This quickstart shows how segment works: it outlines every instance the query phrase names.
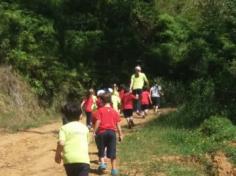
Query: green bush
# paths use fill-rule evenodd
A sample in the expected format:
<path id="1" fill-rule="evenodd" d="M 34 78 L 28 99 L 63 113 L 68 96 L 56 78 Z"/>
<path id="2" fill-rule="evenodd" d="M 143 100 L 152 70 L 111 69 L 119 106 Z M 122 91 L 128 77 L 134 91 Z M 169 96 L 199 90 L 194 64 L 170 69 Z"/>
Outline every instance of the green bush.
<path id="1" fill-rule="evenodd" d="M 175 92 L 172 93 L 172 98 L 175 98 L 177 93 L 179 104 L 183 103 L 180 107 L 179 105 L 178 111 L 169 119 L 173 122 L 171 124 L 176 127 L 180 127 L 180 128 L 184 127 L 187 128 L 198 127 L 204 120 L 213 115 L 217 114 L 218 108 L 217 110 L 217 105 L 215 101 L 215 88 L 214 83 L 210 80 L 199 79 L 194 81 L 189 89 L 186 88 L 181 90 L 181 87 Z M 180 91 L 185 90 L 182 92 Z"/>
<path id="2" fill-rule="evenodd" d="M 202 134 L 208 137 L 209 137 L 215 141 L 219 142 L 221 141 L 225 141 L 234 139 L 236 135 L 236 128 L 228 118 L 220 116 L 211 116 L 210 118 L 205 120 L 201 125 L 199 129 Z"/>

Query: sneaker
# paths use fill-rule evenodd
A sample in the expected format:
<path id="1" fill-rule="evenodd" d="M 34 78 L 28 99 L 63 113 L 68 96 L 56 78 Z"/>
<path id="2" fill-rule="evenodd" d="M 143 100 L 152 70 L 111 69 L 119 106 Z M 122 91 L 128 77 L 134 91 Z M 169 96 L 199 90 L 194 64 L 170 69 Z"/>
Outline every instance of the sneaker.
<path id="1" fill-rule="evenodd" d="M 132 127 L 130 120 L 128 123 L 128 128 L 131 129 Z"/>
<path id="2" fill-rule="evenodd" d="M 113 176 L 117 176 L 119 173 L 120 172 L 116 169 L 112 169 L 111 171 L 111 175 Z"/>
<path id="3" fill-rule="evenodd" d="M 131 126 L 134 127 L 135 125 L 134 121 L 132 120 L 130 120 Z"/>
<path id="4" fill-rule="evenodd" d="M 98 169 L 99 171 L 103 171 L 106 170 L 107 166 L 105 163 L 100 163 Z"/>
<path id="5" fill-rule="evenodd" d="M 136 111 L 136 114 L 139 116 L 142 114 L 138 111 Z"/>

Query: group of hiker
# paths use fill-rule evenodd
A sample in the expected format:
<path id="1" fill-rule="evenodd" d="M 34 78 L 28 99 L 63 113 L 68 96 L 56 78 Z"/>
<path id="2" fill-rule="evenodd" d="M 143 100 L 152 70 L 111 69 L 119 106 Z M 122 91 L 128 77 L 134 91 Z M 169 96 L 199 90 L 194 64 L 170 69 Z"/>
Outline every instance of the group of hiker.
<path id="1" fill-rule="evenodd" d="M 130 85 L 126 86 L 122 85 L 118 87 L 116 83 L 109 88 L 99 90 L 95 93 L 95 89 L 89 89 L 85 97 L 80 105 L 73 102 L 68 103 L 62 107 L 63 125 L 59 132 L 59 138 L 55 158 L 56 163 L 60 163 L 63 158 L 65 170 L 68 176 L 87 176 L 89 173 L 89 160 L 88 143 L 89 131 L 92 131 L 97 146 L 99 162 L 98 171 L 103 173 L 107 168 L 106 158 L 111 160 L 111 175 L 115 176 L 119 174 L 116 164 L 116 146 L 117 140 L 116 131 L 118 134 L 118 139 L 120 142 L 123 138 L 121 126 L 120 124 L 122 115 L 127 119 L 128 128 L 131 128 L 135 126 L 133 115 L 134 112 L 143 118 L 147 115 L 151 105 L 156 113 L 160 106 L 160 98 L 163 94 L 160 85 L 156 82 L 149 90 L 149 82 L 146 76 L 142 71 L 140 66 L 135 66 L 135 73 L 131 76 Z M 81 119 L 83 111 L 86 115 L 86 125 L 82 124 Z"/>

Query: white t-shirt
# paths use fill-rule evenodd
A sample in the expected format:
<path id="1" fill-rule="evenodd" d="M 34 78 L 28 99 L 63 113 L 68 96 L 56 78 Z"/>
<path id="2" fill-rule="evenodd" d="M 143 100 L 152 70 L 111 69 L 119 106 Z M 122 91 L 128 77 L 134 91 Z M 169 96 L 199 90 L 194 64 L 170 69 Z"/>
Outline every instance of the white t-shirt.
<path id="1" fill-rule="evenodd" d="M 161 87 L 161 86 L 156 85 L 152 87 L 151 87 L 150 91 L 151 93 L 151 97 L 160 97 L 160 92 L 162 88 Z"/>

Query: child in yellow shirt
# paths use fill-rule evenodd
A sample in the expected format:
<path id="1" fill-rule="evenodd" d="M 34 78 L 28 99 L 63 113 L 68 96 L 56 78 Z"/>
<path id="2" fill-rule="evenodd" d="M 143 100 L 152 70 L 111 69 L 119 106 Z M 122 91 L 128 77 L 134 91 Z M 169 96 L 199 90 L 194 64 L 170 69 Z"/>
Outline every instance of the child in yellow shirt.
<path id="1" fill-rule="evenodd" d="M 64 106 L 62 111 L 63 115 L 67 118 L 68 122 L 68 123 L 62 126 L 59 132 L 59 139 L 58 143 L 55 158 L 55 162 L 59 163 L 60 165 L 62 158 L 64 162 L 64 167 L 67 174 L 67 176 L 88 176 L 90 168 L 90 162 L 88 148 L 88 141 L 89 131 L 87 127 L 83 124 L 80 121 L 81 113 L 81 109 L 80 109 L 78 104 L 76 103 L 69 103 Z"/>

